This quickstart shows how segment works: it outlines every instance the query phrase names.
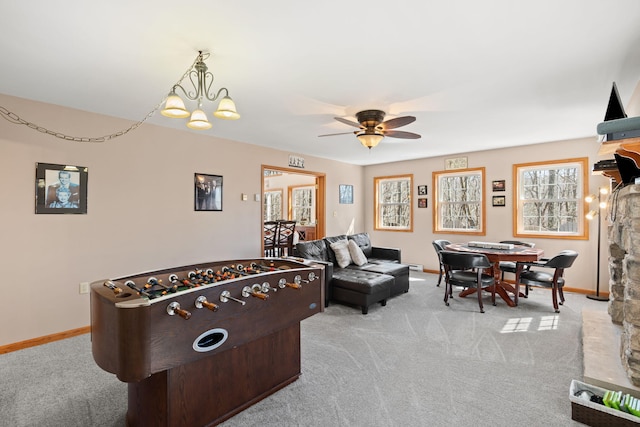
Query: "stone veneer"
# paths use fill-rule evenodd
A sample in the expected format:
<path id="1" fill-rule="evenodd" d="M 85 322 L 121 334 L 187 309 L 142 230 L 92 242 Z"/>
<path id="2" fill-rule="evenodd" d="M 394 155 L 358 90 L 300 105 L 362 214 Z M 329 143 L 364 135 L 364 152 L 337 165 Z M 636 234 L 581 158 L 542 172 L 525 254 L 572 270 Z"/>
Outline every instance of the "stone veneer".
<path id="1" fill-rule="evenodd" d="M 609 200 L 611 224 L 608 231 L 609 251 L 610 297 L 608 311 L 613 322 L 622 325 L 620 355 L 623 367 L 632 383 L 636 386 L 640 386 L 640 185 L 628 185 L 614 192 Z"/>

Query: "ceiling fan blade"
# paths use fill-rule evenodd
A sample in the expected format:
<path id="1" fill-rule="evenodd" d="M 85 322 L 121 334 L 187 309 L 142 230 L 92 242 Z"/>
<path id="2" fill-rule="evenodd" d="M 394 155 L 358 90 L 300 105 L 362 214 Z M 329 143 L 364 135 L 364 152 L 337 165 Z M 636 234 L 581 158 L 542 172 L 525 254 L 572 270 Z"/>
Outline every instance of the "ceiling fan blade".
<path id="1" fill-rule="evenodd" d="M 415 133 L 403 131 L 386 131 L 385 130 L 384 135 L 392 138 L 411 139 L 417 139 L 421 138 L 421 135 Z"/>
<path id="2" fill-rule="evenodd" d="M 362 128 L 362 125 L 356 122 L 339 117 L 334 117 L 335 119 L 336 120 L 342 123 L 352 126 L 360 128 Z"/>
<path id="3" fill-rule="evenodd" d="M 357 133 L 357 131 L 351 131 L 353 132 L 348 132 L 336 133 L 328 134 L 318 135 L 318 137 L 334 136 L 338 135 L 353 134 Z"/>
<path id="4" fill-rule="evenodd" d="M 417 117 L 411 116 L 404 116 L 388 120 L 380 124 L 379 127 L 384 130 L 385 129 L 394 129 L 411 123 L 415 121 Z"/>

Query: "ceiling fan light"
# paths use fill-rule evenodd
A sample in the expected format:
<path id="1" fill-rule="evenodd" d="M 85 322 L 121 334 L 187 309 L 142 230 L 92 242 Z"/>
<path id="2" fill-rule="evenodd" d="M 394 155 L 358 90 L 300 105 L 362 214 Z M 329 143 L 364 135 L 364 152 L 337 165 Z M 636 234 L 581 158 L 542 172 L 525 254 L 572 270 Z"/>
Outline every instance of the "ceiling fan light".
<path id="1" fill-rule="evenodd" d="M 240 114 L 236 111 L 236 107 L 234 101 L 228 96 L 224 96 L 221 100 L 218 106 L 218 109 L 212 114 L 216 117 L 222 119 L 235 120 L 240 118 Z"/>
<path id="2" fill-rule="evenodd" d="M 357 135 L 358 140 L 360 141 L 362 145 L 370 149 L 377 146 L 384 137 L 385 136 L 377 132 L 371 133 L 366 132 Z"/>
<path id="3" fill-rule="evenodd" d="M 161 112 L 162 115 L 167 117 L 174 118 L 184 118 L 188 117 L 190 113 L 186 109 L 183 101 L 173 90 L 166 99 L 165 107 Z"/>
<path id="4" fill-rule="evenodd" d="M 212 124 L 208 120 L 206 115 L 204 111 L 199 109 L 193 111 L 191 115 L 190 121 L 187 123 L 187 127 L 196 130 L 206 130 L 211 128 Z"/>

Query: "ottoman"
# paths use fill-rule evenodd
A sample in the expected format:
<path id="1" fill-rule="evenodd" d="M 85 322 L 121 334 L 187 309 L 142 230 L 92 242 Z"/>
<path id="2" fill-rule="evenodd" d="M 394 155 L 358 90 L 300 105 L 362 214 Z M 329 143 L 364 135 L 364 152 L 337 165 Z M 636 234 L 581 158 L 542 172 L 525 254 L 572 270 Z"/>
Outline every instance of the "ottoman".
<path id="1" fill-rule="evenodd" d="M 394 282 L 394 277 L 386 274 L 379 274 L 360 270 L 344 269 L 335 269 L 332 281 L 332 299 L 338 302 L 362 307 L 362 314 L 367 314 L 369 306 L 375 303 L 380 302 L 382 306 L 386 306 L 386 301 L 389 297 L 391 288 Z"/>

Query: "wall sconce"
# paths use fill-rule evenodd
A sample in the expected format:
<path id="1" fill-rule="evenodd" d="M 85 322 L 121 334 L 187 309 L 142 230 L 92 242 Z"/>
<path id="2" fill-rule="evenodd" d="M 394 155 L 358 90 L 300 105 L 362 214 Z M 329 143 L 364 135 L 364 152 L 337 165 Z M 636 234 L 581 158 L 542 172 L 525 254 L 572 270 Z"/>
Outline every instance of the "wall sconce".
<path id="1" fill-rule="evenodd" d="M 235 104 L 229 96 L 227 88 L 222 88 L 214 95 L 210 95 L 210 90 L 213 83 L 214 77 L 204 62 L 209 56 L 209 53 L 204 54 L 200 50 L 192 70 L 189 70 L 183 78 L 188 76 L 194 89 L 188 91 L 179 83 L 174 86 L 168 96 L 165 104 L 165 108 L 161 110 L 161 114 L 167 117 L 174 118 L 185 118 L 191 116 L 187 124 L 189 128 L 197 130 L 206 130 L 212 127 L 203 109 L 203 102 L 205 99 L 213 102 L 219 99 L 223 91 L 225 96 L 221 98 L 217 109 L 213 114 L 216 118 L 234 120 L 241 117 L 236 110 Z M 197 109 L 190 113 L 185 107 L 184 100 L 175 92 L 179 89 L 188 100 L 197 101 Z"/>
<path id="2" fill-rule="evenodd" d="M 607 188 L 602 187 L 599 190 L 597 195 L 591 194 L 585 197 L 585 201 L 590 204 L 597 200 L 598 204 L 597 210 L 593 209 L 588 212 L 585 216 L 588 220 L 598 219 L 597 236 L 597 270 L 596 295 L 587 295 L 587 298 L 599 301 L 608 301 L 609 297 L 604 297 L 599 295 L 600 279 L 600 263 L 601 241 L 601 234 L 602 210 L 607 208 L 607 201 L 602 199 L 606 197 L 609 192 Z"/>

